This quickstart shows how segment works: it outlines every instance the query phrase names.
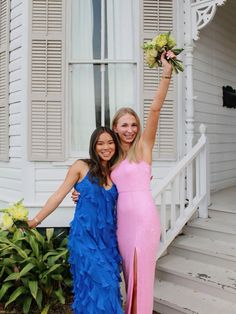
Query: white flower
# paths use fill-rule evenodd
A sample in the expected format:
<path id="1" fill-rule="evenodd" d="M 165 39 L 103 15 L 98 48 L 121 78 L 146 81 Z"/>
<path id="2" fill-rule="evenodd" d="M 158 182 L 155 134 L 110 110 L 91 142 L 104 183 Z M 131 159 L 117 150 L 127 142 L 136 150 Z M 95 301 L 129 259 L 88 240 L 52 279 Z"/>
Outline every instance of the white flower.
<path id="1" fill-rule="evenodd" d="M 184 50 L 180 49 L 174 48 L 176 44 L 175 39 L 170 36 L 170 32 L 166 32 L 168 33 L 163 33 L 158 35 L 152 39 L 152 40 L 145 43 L 144 42 L 143 48 L 146 54 L 146 61 L 149 67 L 151 68 L 155 67 L 162 66 L 161 57 L 161 56 L 164 51 L 168 51 L 171 50 L 175 55 L 176 56 Z M 172 65 L 172 69 L 174 73 L 177 73 L 184 70 L 183 65 L 181 60 L 176 59 L 176 57 L 174 58 L 169 58 L 168 61 Z"/>
<path id="2" fill-rule="evenodd" d="M 3 230 L 9 230 L 13 225 L 14 227 L 14 223 L 18 221 L 27 221 L 28 219 L 28 209 L 23 205 L 22 200 L 20 201 L 15 203 L 11 205 L 7 208 L 0 210 L 3 213 L 0 219 L 0 228 Z"/>
<path id="3" fill-rule="evenodd" d="M 2 230 L 7 230 L 12 227 L 14 223 L 12 217 L 7 213 L 3 213 L 5 214 L 2 214 L 0 221 L 0 226 Z"/>
<path id="4" fill-rule="evenodd" d="M 28 219 L 28 210 L 22 203 L 18 203 L 9 208 L 7 212 L 11 215 L 14 221 L 27 221 Z"/>

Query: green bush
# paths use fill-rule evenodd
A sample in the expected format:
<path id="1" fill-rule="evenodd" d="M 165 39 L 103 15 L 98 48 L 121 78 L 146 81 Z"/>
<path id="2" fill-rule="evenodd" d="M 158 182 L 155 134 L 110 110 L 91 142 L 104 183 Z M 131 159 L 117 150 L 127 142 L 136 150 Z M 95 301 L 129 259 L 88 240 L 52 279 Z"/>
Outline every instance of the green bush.
<path id="1" fill-rule="evenodd" d="M 50 307 L 58 303 L 65 304 L 66 300 L 71 294 L 71 278 L 68 261 L 68 255 L 66 231 L 56 234 L 53 228 L 47 228 L 44 235 L 37 230 L 28 228 L 26 222 L 23 229 L 14 227 L 9 230 L 0 230 L 0 301 L 6 310 L 16 309 L 18 313 L 36 313 L 47 314 Z"/>

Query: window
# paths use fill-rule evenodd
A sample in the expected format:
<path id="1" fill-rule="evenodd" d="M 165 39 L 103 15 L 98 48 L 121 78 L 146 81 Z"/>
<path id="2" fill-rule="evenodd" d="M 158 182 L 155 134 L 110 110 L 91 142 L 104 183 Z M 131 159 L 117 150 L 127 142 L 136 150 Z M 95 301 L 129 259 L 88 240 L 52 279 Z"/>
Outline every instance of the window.
<path id="1" fill-rule="evenodd" d="M 71 145 L 72 155 L 77 155 L 88 150 L 89 139 L 92 132 L 95 128 L 101 125 L 105 125 L 110 126 L 111 119 L 117 109 L 124 106 L 135 107 L 137 103 L 137 51 L 140 50 L 138 38 L 138 1 L 132 0 L 71 0 L 70 14 L 71 20 L 70 30 L 69 65 L 70 74 L 69 83 L 69 92 L 71 107 Z"/>

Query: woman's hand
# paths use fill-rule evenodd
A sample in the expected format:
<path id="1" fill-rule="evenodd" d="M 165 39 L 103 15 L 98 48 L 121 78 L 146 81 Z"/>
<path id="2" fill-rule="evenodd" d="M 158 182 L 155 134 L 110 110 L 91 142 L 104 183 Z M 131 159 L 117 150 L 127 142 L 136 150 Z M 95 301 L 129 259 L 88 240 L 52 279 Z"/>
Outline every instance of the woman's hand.
<path id="1" fill-rule="evenodd" d="M 30 220 L 27 221 L 29 228 L 36 228 L 38 224 L 34 219 Z"/>
<path id="2" fill-rule="evenodd" d="M 71 196 L 72 199 L 75 204 L 78 202 L 79 196 L 81 194 L 74 189 Z"/>
<path id="3" fill-rule="evenodd" d="M 32 220 L 28 220 L 27 222 L 29 227 L 32 228 L 36 228 L 40 223 L 41 225 L 41 221 L 36 217 L 35 216 Z"/>
<path id="4" fill-rule="evenodd" d="M 163 52 L 161 56 L 161 60 L 163 68 L 163 77 L 169 76 L 170 77 L 171 77 L 172 71 L 172 66 L 170 62 L 169 63 L 168 59 L 175 59 L 176 57 L 176 55 L 170 50 L 168 51 Z"/>

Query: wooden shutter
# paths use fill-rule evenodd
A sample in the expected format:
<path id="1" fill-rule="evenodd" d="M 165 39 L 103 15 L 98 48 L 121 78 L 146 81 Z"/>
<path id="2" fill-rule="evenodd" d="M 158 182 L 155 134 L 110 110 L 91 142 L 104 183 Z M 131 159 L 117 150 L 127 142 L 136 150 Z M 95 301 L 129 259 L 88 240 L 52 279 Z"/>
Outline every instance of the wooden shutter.
<path id="1" fill-rule="evenodd" d="M 174 95 L 175 87 L 174 81 L 172 78 L 171 82 L 166 100 L 161 112 L 155 146 L 153 152 L 153 159 L 172 160 L 176 158 L 176 140 L 175 123 L 176 117 L 174 103 Z M 142 42 L 146 42 L 156 36 L 157 34 L 173 30 L 173 0 L 143 0 L 143 31 Z M 145 125 L 149 108 L 161 76 L 161 69 L 149 69 L 146 64 L 146 63 L 143 57 L 143 123 Z"/>
<path id="2" fill-rule="evenodd" d="M 9 71 L 8 67 L 9 63 L 9 17 L 10 5 L 8 0 L 0 0 L 0 160 L 5 161 L 9 160 L 9 107 L 8 103 L 9 85 Z"/>
<path id="3" fill-rule="evenodd" d="M 30 127 L 30 159 L 37 161 L 60 161 L 64 160 L 65 151 L 64 144 L 64 110 L 65 98 L 64 100 L 65 58 L 64 54 L 65 48 L 65 0 L 31 0 L 31 23 L 31 69 L 30 92 L 30 119 L 29 123 Z"/>

